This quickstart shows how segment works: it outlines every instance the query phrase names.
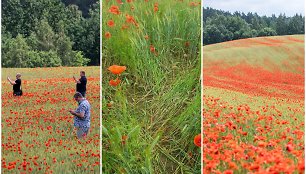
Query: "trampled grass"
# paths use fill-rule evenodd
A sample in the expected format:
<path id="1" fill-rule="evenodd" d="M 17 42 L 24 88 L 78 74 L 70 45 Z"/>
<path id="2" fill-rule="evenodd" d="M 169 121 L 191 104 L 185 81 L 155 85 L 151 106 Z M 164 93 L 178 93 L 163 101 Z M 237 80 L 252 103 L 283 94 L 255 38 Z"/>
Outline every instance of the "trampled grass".
<path id="1" fill-rule="evenodd" d="M 200 54 L 200 1 L 195 3 L 191 1 L 160 1 L 162 0 L 140 2 L 136 1 L 121 1 L 123 3 L 114 0 L 103 3 L 103 42 L 102 46 L 103 52 L 102 64 L 103 74 L 102 106 L 103 118 L 103 152 L 102 159 L 103 173 L 200 173 L 200 148 L 193 144 L 194 136 L 200 133 L 201 120 L 200 115 Z M 126 66 L 126 70 L 120 75 L 114 75 L 106 69 L 113 64 Z M 108 81 L 117 78 L 121 80 L 120 84 L 111 86 Z"/>
<path id="2" fill-rule="evenodd" d="M 203 127 L 204 131 L 203 150 L 204 173 L 300 173 L 304 173 L 304 78 L 304 35 L 297 35 L 293 36 L 287 36 L 267 37 L 238 40 L 204 47 L 204 120 Z"/>
<path id="3" fill-rule="evenodd" d="M 99 173 L 100 169 L 100 137 L 99 133 L 100 127 L 100 71 L 99 67 L 76 67 L 74 68 L 64 67 L 58 68 L 36 68 L 32 69 L 2 68 L 2 173 Z M 78 141 L 73 130 L 73 118 L 67 110 L 77 108 L 77 104 L 72 97 L 75 92 L 75 83 L 72 78 L 73 75 L 78 77 L 81 70 L 85 71 L 88 79 L 87 90 L 87 98 L 92 107 L 91 112 L 91 126 L 89 135 L 86 140 Z M 22 87 L 24 95 L 21 97 L 12 97 L 12 87 L 6 80 L 7 75 L 13 79 L 18 72 L 22 74 Z"/>

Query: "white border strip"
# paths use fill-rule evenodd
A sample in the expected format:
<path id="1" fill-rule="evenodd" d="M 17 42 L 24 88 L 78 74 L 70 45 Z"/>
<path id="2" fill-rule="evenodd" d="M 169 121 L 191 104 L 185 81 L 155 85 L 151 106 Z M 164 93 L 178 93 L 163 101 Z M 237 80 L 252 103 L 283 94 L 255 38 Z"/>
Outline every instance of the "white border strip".
<path id="1" fill-rule="evenodd" d="M 203 110 L 204 108 L 204 103 L 203 99 L 204 95 L 203 89 L 204 91 L 204 76 L 203 71 L 204 65 L 203 67 L 204 62 L 203 51 L 203 18 L 204 4 L 204 0 L 202 0 L 201 3 L 201 36 L 200 50 L 201 56 L 200 55 L 201 63 L 201 154 L 201 173 L 203 173 L 203 166 L 204 168 L 203 161 L 203 153 L 204 147 L 203 149 L 204 132 L 203 124 L 204 118 L 202 117 L 204 117 L 203 113 L 204 114 Z"/>
<path id="2" fill-rule="evenodd" d="M 100 16 L 99 14 L 100 18 L 100 34 L 99 32 L 100 38 L 100 46 L 99 44 L 100 50 L 100 121 L 99 119 L 100 123 L 100 173 L 102 174 L 102 0 L 98 3 L 100 3 L 100 11 L 99 9 Z"/>
<path id="3" fill-rule="evenodd" d="M 306 29 L 305 27 L 306 19 L 304 25 L 304 31 L 305 29 L 304 34 L 304 150 L 306 147 L 305 136 L 306 128 L 305 124 L 306 120 L 305 107 L 306 100 L 305 89 L 306 88 L 305 79 L 306 72 L 305 71 L 305 55 L 306 51 L 305 53 L 306 48 L 305 43 L 305 37 Z M 305 16 L 306 12 L 305 14 L 306 4 L 304 0 L 304 19 L 305 17 Z M 305 155 L 305 149 L 304 152 L 304 163 L 306 166 Z M 305 174 L 305 171 L 304 172 Z"/>
<path id="4" fill-rule="evenodd" d="M 2 61 L 1 57 L 2 53 L 2 3 L 0 3 L 0 20 L 1 18 L 0 27 L 0 37 L 1 35 L 0 48 L 1 52 L 0 57 L 0 66 L 1 68 L 0 73 L 0 77 L 2 80 Z M 2 124 L 2 81 L 1 79 L 0 90 L 1 94 L 0 95 L 1 96 L 0 99 L 0 125 L 3 125 Z M 0 142 L 1 146 L 0 149 L 0 159 L 2 165 L 2 137 L 1 139 L 2 135 L 2 126 L 1 126 L 0 131 Z M 2 173 L 2 167 L 0 167 L 0 173 Z"/>

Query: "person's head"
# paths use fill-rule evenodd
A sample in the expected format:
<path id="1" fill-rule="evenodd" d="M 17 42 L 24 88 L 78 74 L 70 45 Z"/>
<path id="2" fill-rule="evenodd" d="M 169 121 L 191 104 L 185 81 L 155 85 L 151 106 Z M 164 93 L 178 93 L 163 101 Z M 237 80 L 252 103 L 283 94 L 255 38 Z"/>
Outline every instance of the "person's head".
<path id="1" fill-rule="evenodd" d="M 85 71 L 80 71 L 80 76 L 85 76 Z"/>
<path id="2" fill-rule="evenodd" d="M 74 95 L 74 99 L 79 102 L 80 101 L 84 98 L 83 97 L 81 93 L 80 92 L 76 92 Z"/>
<path id="3" fill-rule="evenodd" d="M 19 73 L 16 74 L 16 79 L 20 79 L 21 78 L 21 74 Z"/>

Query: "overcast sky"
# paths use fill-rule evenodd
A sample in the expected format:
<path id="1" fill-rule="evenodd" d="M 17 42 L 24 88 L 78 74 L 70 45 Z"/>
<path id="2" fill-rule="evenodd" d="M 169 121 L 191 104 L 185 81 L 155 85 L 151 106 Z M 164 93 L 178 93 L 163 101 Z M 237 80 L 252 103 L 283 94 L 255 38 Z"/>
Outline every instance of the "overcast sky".
<path id="1" fill-rule="evenodd" d="M 276 14 L 277 16 L 281 13 L 285 13 L 287 17 L 288 16 L 292 16 L 296 14 L 296 13 L 301 14 L 305 17 L 304 4 L 304 0 L 203 0 L 203 6 L 206 7 L 211 7 L 217 9 L 221 9 L 221 10 L 233 12 L 238 11 L 246 13 L 251 12 L 256 12 L 260 15 L 264 15 L 271 16 L 272 14 Z"/>

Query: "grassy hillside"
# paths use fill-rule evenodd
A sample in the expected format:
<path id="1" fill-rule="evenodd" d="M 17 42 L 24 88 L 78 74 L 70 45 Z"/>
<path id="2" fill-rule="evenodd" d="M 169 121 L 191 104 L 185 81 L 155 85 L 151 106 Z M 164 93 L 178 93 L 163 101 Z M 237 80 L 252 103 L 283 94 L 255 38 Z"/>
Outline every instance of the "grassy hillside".
<path id="1" fill-rule="evenodd" d="M 267 70 L 271 70 L 280 69 L 284 71 L 301 72 L 304 66 L 304 35 L 289 35 L 287 36 L 261 37 L 245 39 L 238 40 L 209 45 L 204 47 L 204 62 L 206 66 L 210 66 L 215 63 L 218 63 L 218 61 L 222 61 L 224 67 L 224 64 L 228 64 L 232 66 L 242 63 L 246 63 L 255 66 L 260 66 Z"/>
<path id="2" fill-rule="evenodd" d="M 279 172 L 298 173 L 304 171 L 304 49 L 304 35 L 296 35 L 292 36 L 281 36 L 246 39 L 205 46 L 204 48 L 204 116 L 204 121 L 203 125 L 204 131 L 204 149 L 203 153 L 204 163 L 204 172 L 209 173 L 224 172 L 245 173 L 249 172 L 256 173 L 268 173 Z"/>
<path id="3" fill-rule="evenodd" d="M 253 93 L 255 95 L 268 95 L 280 97 L 292 97 L 301 99 L 304 98 L 304 35 L 294 35 L 292 36 L 282 36 L 245 39 L 217 44 L 204 47 L 204 85 L 216 87 L 220 87 L 237 91 L 245 92 L 249 94 Z"/>

